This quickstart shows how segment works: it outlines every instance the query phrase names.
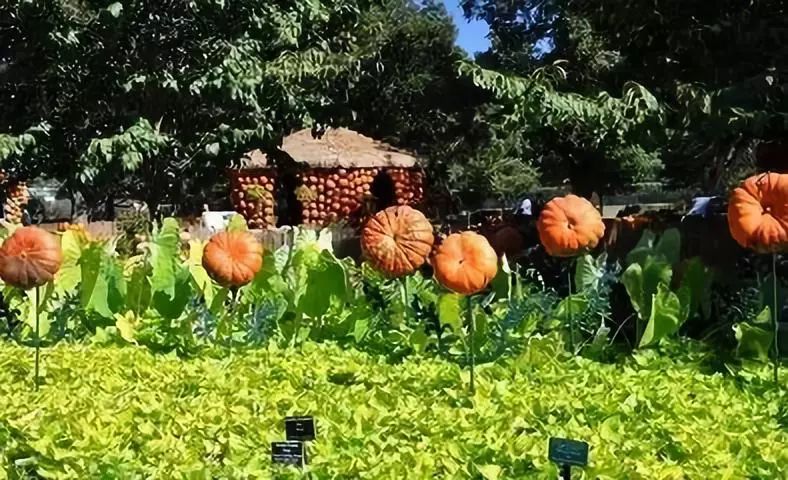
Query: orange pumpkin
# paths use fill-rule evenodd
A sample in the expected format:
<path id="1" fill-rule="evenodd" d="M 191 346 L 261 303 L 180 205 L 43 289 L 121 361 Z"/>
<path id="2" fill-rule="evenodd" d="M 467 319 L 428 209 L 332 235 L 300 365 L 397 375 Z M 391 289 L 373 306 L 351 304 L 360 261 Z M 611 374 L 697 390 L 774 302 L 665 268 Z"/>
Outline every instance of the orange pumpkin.
<path id="1" fill-rule="evenodd" d="M 750 177 L 732 192 L 729 200 L 728 215 L 729 229 L 734 239 L 743 247 L 750 248 L 762 253 L 784 251 L 788 250 L 788 174 L 768 173 Z"/>
<path id="2" fill-rule="evenodd" d="M 444 239 L 432 260 L 435 277 L 443 286 L 457 293 L 468 295 L 477 293 L 485 289 L 495 276 L 497 272 L 498 260 L 497 254 L 484 237 L 474 232 L 467 231 L 462 233 L 453 234 Z"/>
<path id="3" fill-rule="evenodd" d="M 407 206 L 394 206 L 379 212 L 370 218 L 364 226 L 361 237 L 361 246 L 365 255 L 376 269 L 391 277 L 399 277 L 412 273 L 423 265 L 431 251 L 434 241 L 433 228 L 422 212 Z"/>
<path id="4" fill-rule="evenodd" d="M 0 277 L 7 284 L 24 289 L 29 289 L 43 285 L 52 280 L 62 264 L 62 251 L 58 238 L 44 230 L 37 227 L 29 226 L 19 228 L 7 239 L 0 249 Z"/>
<path id="5" fill-rule="evenodd" d="M 251 282 L 262 267 L 263 261 L 263 247 L 251 233 L 243 231 L 226 231 L 215 234 L 210 240 L 203 251 L 203 266 L 212 278 L 221 285 L 227 287 L 239 287 Z"/>
<path id="6" fill-rule="evenodd" d="M 537 225 L 540 240 L 549 255 L 560 257 L 569 257 L 586 252 L 596 247 L 604 235 L 605 227 L 599 211 L 586 199 L 571 194 L 564 197 L 555 198 L 548 202 L 540 215 Z"/>

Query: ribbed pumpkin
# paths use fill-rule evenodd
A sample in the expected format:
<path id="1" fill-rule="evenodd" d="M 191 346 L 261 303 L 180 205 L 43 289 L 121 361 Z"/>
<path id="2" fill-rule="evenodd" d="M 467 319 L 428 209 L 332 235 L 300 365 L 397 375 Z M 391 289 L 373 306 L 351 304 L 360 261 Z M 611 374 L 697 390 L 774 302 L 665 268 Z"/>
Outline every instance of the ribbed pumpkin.
<path id="1" fill-rule="evenodd" d="M 738 188 L 734 189 L 729 199 L 728 214 L 729 229 L 734 239 L 742 246 L 763 253 L 779 252 L 788 250 L 788 174 L 768 173 L 753 176 L 746 179 Z"/>
<path id="2" fill-rule="evenodd" d="M 537 225 L 540 241 L 549 255 L 560 257 L 570 257 L 584 253 L 596 247 L 604 235 L 605 227 L 599 211 L 586 199 L 571 194 L 564 197 L 555 198 L 548 202 L 540 215 Z"/>
<path id="3" fill-rule="evenodd" d="M 460 294 L 471 295 L 479 292 L 485 289 L 496 275 L 498 263 L 498 256 L 485 237 L 474 232 L 464 232 L 450 235 L 442 242 L 432 260 L 435 278 L 446 288 Z"/>
<path id="4" fill-rule="evenodd" d="M 7 284 L 24 289 L 34 288 L 45 284 L 52 280 L 62 264 L 62 251 L 58 238 L 44 230 L 37 227 L 29 226 L 19 228 L 6 240 L 0 249 L 0 277 Z"/>
<path id="5" fill-rule="evenodd" d="M 423 214 L 419 211 L 407 206 L 394 206 L 379 212 L 369 219 L 363 229 L 361 239 L 362 250 L 367 258 L 376 269 L 390 277 L 400 277 L 412 273 L 423 265 L 431 252 L 434 241 L 433 227 Z"/>
<path id="6" fill-rule="evenodd" d="M 211 277 L 219 284 L 226 287 L 240 287 L 252 281 L 263 265 L 263 251 L 261 243 L 249 232 L 241 231 L 224 231 L 214 235 L 207 244 L 203 253 L 203 266 Z"/>

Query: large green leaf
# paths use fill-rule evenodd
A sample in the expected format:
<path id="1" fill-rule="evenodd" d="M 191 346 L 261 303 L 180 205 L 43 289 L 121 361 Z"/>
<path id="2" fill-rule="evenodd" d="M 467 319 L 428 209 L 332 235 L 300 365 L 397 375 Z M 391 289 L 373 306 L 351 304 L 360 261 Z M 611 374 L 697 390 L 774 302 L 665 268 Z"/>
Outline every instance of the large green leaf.
<path id="1" fill-rule="evenodd" d="M 627 255 L 627 264 L 633 264 L 637 263 L 641 264 L 644 263 L 646 258 L 653 253 L 656 237 L 652 230 L 645 230 L 637 244 Z"/>
<path id="2" fill-rule="evenodd" d="M 239 214 L 234 214 L 230 219 L 227 226 L 226 231 L 248 231 L 248 227 L 245 218 Z"/>
<path id="3" fill-rule="evenodd" d="M 681 235 L 679 230 L 675 228 L 671 228 L 664 231 L 655 246 L 655 254 L 660 257 L 670 265 L 674 265 L 678 263 L 680 259 L 681 245 Z"/>
<path id="4" fill-rule="evenodd" d="M 734 326 L 735 337 L 738 343 L 737 350 L 737 355 L 744 357 L 751 357 L 763 361 L 769 361 L 769 353 L 774 340 L 773 320 L 772 319 L 771 309 L 767 306 L 761 312 L 751 323 L 739 323 Z"/>
<path id="5" fill-rule="evenodd" d="M 171 298 L 175 295 L 176 272 L 179 265 L 180 231 L 178 221 L 173 218 L 164 218 L 161 227 L 154 230 L 150 247 L 150 263 L 152 267 L 152 271 L 150 280 L 152 292 L 161 292 Z"/>
<path id="6" fill-rule="evenodd" d="M 104 251 L 100 244 L 92 244 L 83 250 L 79 261 L 81 278 L 80 289 L 80 293 L 81 305 L 86 308 L 89 307 L 94 296 L 94 292 L 97 288 L 103 291 L 95 295 L 97 297 L 106 299 L 106 281 L 101 281 L 101 275 L 102 263 L 104 256 Z"/>
<path id="7" fill-rule="evenodd" d="M 629 295 L 632 305 L 642 320 L 649 318 L 652 301 L 652 297 L 657 291 L 658 285 L 662 284 L 666 285 L 670 285 L 672 274 L 672 268 L 668 263 L 651 257 L 647 257 L 642 265 L 639 263 L 635 263 L 629 266 L 624 272 L 621 279 Z"/>
<path id="8" fill-rule="evenodd" d="M 438 303 L 438 315 L 441 324 L 450 326 L 454 333 L 458 335 L 462 333 L 464 321 L 464 312 L 467 300 L 464 296 L 454 293 L 448 293 L 440 296 Z"/>
<path id="9" fill-rule="evenodd" d="M 711 303 L 711 284 L 713 277 L 711 270 L 706 267 L 698 256 L 690 260 L 687 264 L 681 282 L 681 289 L 686 289 L 689 294 L 689 316 L 699 312 L 706 318 L 710 315 Z"/>
<path id="10" fill-rule="evenodd" d="M 74 291 L 78 286 L 81 279 L 81 267 L 79 263 L 84 246 L 83 236 L 78 234 L 72 230 L 68 230 L 61 236 L 61 246 L 63 257 L 63 262 L 55 280 L 55 287 L 61 293 L 69 293 Z"/>
<path id="11" fill-rule="evenodd" d="M 153 292 L 152 305 L 159 314 L 166 319 L 174 320 L 180 317 L 192 296 L 193 292 L 191 278 L 191 274 L 187 268 L 180 268 L 175 278 L 174 295 L 168 295 L 163 291 Z"/>
<path id="12" fill-rule="evenodd" d="M 595 260 L 591 255 L 587 254 L 577 257 L 576 262 L 574 276 L 574 284 L 575 291 L 580 292 L 595 288 L 602 277 L 605 258 L 605 254 L 600 255 L 600 258 Z"/>
<path id="13" fill-rule="evenodd" d="M 677 332 L 682 323 L 686 320 L 685 311 L 682 310 L 681 299 L 664 284 L 660 283 L 658 286 L 657 291 L 652 297 L 652 301 L 649 320 L 639 343 L 640 347 L 652 346 L 656 344 L 664 338 Z"/>
<path id="14" fill-rule="evenodd" d="M 343 299 L 347 297 L 347 281 L 343 265 L 338 261 L 330 251 L 324 249 L 319 255 L 319 260 L 309 269 L 306 290 L 304 295 L 300 296 L 298 305 L 301 312 L 311 317 L 320 317 L 328 311 L 332 297 Z"/>
<path id="15" fill-rule="evenodd" d="M 202 265 L 202 259 L 205 242 L 197 241 L 194 240 L 189 243 L 190 251 L 188 266 L 196 291 L 200 292 L 207 304 L 211 304 L 214 294 L 214 283 L 211 279 L 206 270 Z"/>

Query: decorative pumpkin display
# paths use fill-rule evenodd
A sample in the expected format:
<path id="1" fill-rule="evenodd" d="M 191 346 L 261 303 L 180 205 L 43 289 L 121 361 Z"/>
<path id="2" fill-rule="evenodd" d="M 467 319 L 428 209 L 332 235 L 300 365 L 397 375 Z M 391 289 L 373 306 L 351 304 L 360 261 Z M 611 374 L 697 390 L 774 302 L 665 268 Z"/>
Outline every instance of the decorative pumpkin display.
<path id="1" fill-rule="evenodd" d="M 235 171 L 231 177 L 231 199 L 236 210 L 243 215 L 252 228 L 262 228 L 268 226 L 274 226 L 276 222 L 275 213 L 275 205 L 273 193 L 276 186 L 276 176 L 274 171 L 268 169 L 245 171 Z"/>
<path id="2" fill-rule="evenodd" d="M 374 178 L 383 170 L 392 178 L 397 205 L 415 205 L 423 201 L 423 173 L 414 169 L 402 168 L 313 168 L 298 174 L 299 185 L 296 190 L 296 198 L 301 203 L 303 223 L 307 225 L 324 226 L 341 219 L 356 221 L 365 218 L 364 199 L 370 194 Z M 261 228 L 274 225 L 276 220 L 274 213 L 274 198 L 265 193 L 273 194 L 277 187 L 275 170 L 270 168 L 233 171 L 231 178 L 231 197 L 235 209 L 245 217 L 252 228 Z"/>
<path id="3" fill-rule="evenodd" d="M 203 253 L 203 266 L 214 280 L 221 285 L 227 287 L 239 287 L 251 282 L 262 267 L 263 261 L 263 247 L 251 233 L 243 231 L 224 231 L 214 235 L 207 244 Z"/>
<path id="4" fill-rule="evenodd" d="M 0 277 L 7 284 L 24 289 L 31 289 L 45 284 L 52 280 L 60 268 L 63 259 L 61 247 L 58 238 L 44 230 L 37 227 L 28 226 L 18 228 L 3 244 L 0 248 Z"/>
<path id="5" fill-rule="evenodd" d="M 434 241 L 433 227 L 421 212 L 407 206 L 394 206 L 379 212 L 369 219 L 363 229 L 361 237 L 361 247 L 366 256 L 376 269 L 391 277 L 399 277 L 412 273 L 423 265 L 431 252 Z"/>
<path id="6" fill-rule="evenodd" d="M 788 174 L 768 173 L 753 176 L 747 179 L 737 188 L 732 193 L 729 200 L 728 213 L 729 229 L 734 239 L 742 246 L 763 253 L 770 253 L 788 250 Z"/>
<path id="7" fill-rule="evenodd" d="M 583 253 L 596 247 L 604 235 L 605 227 L 599 211 L 586 199 L 571 194 L 566 196 L 552 199 L 544 208 L 538 220 L 537 227 L 540 239 L 548 254 L 559 257 L 571 257 Z"/>
<path id="8" fill-rule="evenodd" d="M 474 232 L 469 231 L 450 235 L 444 240 L 432 260 L 435 277 L 445 287 L 457 293 L 471 295 L 479 292 L 486 288 L 497 272 L 498 257 L 495 251 L 484 237 Z"/>

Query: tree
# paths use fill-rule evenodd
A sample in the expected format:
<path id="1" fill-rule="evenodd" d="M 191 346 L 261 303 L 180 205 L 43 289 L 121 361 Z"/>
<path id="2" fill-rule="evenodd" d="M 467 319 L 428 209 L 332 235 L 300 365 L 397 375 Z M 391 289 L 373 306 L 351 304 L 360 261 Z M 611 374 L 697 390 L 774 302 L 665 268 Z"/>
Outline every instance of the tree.
<path id="1" fill-rule="evenodd" d="M 561 59 L 566 79 L 558 88 L 590 97 L 600 94 L 615 94 L 634 81 L 652 93 L 665 113 L 662 132 L 652 132 L 661 147 L 655 152 L 665 165 L 664 176 L 666 180 L 681 184 L 700 185 L 708 189 L 721 189 L 744 169 L 752 169 L 752 149 L 759 142 L 786 138 L 786 82 L 788 19 L 785 2 L 773 0 L 743 4 L 729 0 L 717 2 L 710 9 L 708 2 L 669 0 L 629 0 L 614 2 L 595 0 L 564 0 L 499 2 L 491 0 L 470 0 L 465 2 L 466 14 L 487 20 L 495 39 L 502 31 L 530 39 L 529 45 L 541 45 L 543 49 L 531 53 L 526 60 L 506 63 L 505 59 L 518 59 L 522 49 L 515 44 L 493 41 L 492 49 L 482 59 L 492 59 L 491 67 L 501 72 L 527 76 Z"/>
<path id="2" fill-rule="evenodd" d="M 354 78 L 361 61 L 376 54 L 375 41 L 380 25 L 364 21 L 364 14 L 384 2 L 328 1 L 282 2 L 191 0 L 134 0 L 119 2 L 92 0 L 12 0 L 0 8 L 0 125 L 0 159 L 3 167 L 20 168 L 20 175 L 31 176 L 44 174 L 65 179 L 73 190 L 81 192 L 94 212 L 118 197 L 131 196 L 145 201 L 153 212 L 161 203 L 194 195 L 201 198 L 207 187 L 223 176 L 223 169 L 253 146 L 274 149 L 283 135 L 296 127 L 310 124 L 329 101 L 327 88 L 336 78 Z"/>

